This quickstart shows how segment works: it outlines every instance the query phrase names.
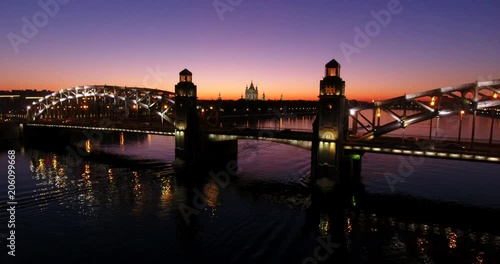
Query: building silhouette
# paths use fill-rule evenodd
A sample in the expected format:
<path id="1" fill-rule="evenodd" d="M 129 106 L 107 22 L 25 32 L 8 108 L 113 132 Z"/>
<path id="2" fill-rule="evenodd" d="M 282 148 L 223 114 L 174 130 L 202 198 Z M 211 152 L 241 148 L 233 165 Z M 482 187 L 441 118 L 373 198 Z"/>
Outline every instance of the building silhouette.
<path id="1" fill-rule="evenodd" d="M 251 81 L 250 87 L 247 86 L 245 90 L 245 100 L 258 100 L 258 89 L 256 85 L 254 88 L 253 81 Z"/>
<path id="2" fill-rule="evenodd" d="M 0 91 L 0 116 L 4 117 L 7 115 L 14 117 L 20 117 L 24 116 L 27 112 L 27 107 L 30 107 L 31 104 L 35 102 L 47 95 L 53 93 L 53 91 L 45 90 L 33 90 L 27 89 L 25 90 L 20 90 Z"/>

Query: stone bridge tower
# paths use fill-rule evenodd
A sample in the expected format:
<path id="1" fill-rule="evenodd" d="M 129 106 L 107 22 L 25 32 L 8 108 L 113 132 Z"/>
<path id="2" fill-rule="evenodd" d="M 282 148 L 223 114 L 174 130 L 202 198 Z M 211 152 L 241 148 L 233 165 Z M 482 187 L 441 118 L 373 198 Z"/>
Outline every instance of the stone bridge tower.
<path id="1" fill-rule="evenodd" d="M 340 180 L 340 169 L 343 157 L 343 142 L 346 138 L 348 129 L 348 116 L 347 103 L 345 95 L 345 83 L 340 76 L 341 65 L 334 59 L 325 65 L 325 77 L 320 82 L 318 111 L 317 116 L 313 124 L 313 132 L 311 172 L 314 182 L 323 190 L 333 189 Z"/>
<path id="2" fill-rule="evenodd" d="M 185 69 L 179 73 L 179 81 L 177 85 L 175 85 L 175 153 L 176 159 L 186 162 L 194 161 L 199 134 L 199 119 L 197 113 L 197 86 L 192 81 L 192 74 L 189 70 Z"/>

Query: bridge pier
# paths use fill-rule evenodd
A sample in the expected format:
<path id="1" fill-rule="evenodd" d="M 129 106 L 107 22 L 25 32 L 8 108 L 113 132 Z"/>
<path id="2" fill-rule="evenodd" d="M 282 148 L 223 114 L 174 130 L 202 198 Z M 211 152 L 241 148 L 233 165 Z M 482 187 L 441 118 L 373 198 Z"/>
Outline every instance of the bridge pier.
<path id="1" fill-rule="evenodd" d="M 335 193 L 349 195 L 356 192 L 358 190 L 363 189 L 361 178 L 362 158 L 362 154 L 346 154 L 337 166 L 321 165 L 313 166 L 311 173 L 313 185 L 312 186 L 314 190 L 324 194 Z"/>
<path id="2" fill-rule="evenodd" d="M 16 139 L 22 140 L 24 136 L 24 124 L 21 122 L 5 122 L 0 124 L 0 140 L 18 140 Z"/>
<path id="3" fill-rule="evenodd" d="M 344 157 L 341 164 L 341 181 L 346 188 L 350 191 L 354 191 L 359 189 L 362 185 L 361 179 L 362 157 L 364 153 L 362 152 L 345 152 Z"/>
<path id="4" fill-rule="evenodd" d="M 189 70 L 185 69 L 179 73 L 180 77 L 179 83 L 175 87 L 175 156 L 174 167 L 182 167 L 196 165 L 213 165 L 216 163 L 221 163 L 237 159 L 237 140 L 219 141 L 213 141 L 209 140 L 208 135 L 201 130 L 199 117 L 197 111 L 197 88 L 192 81 L 192 74 Z"/>
<path id="5" fill-rule="evenodd" d="M 336 60 L 332 60 L 325 65 L 325 77 L 320 82 L 320 93 L 319 98 L 318 113 L 313 125 L 313 133 L 311 163 L 311 173 L 313 185 L 323 193 L 328 193 L 334 191 L 345 191 L 349 189 L 352 184 L 353 180 L 357 181 L 360 177 L 361 161 L 361 155 L 357 154 L 353 155 L 347 155 L 344 153 L 343 142 L 347 139 L 348 133 L 348 107 L 345 95 L 345 83 L 340 77 L 340 65 Z"/>
<path id="6" fill-rule="evenodd" d="M 201 141 L 200 148 L 198 151 L 198 155 L 197 162 L 198 164 L 210 166 L 215 165 L 224 165 L 231 161 L 237 161 L 238 149 L 238 140 L 211 141 L 209 138 L 204 132 Z"/>

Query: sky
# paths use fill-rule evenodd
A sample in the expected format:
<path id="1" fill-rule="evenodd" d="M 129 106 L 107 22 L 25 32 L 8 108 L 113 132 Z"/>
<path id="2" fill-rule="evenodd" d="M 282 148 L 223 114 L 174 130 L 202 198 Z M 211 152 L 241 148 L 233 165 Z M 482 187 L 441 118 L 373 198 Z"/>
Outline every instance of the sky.
<path id="1" fill-rule="evenodd" d="M 34 89 L 55 91 L 79 85 L 100 84 L 145 87 L 173 91 L 180 71 L 187 67 L 193 74 L 193 82 L 197 85 L 199 99 L 216 99 L 220 91 L 222 99 L 238 99 L 252 80 L 259 89 L 259 98 L 264 91 L 267 99 L 294 99 L 317 100 L 320 80 L 324 77 L 324 65 L 334 58 L 341 64 L 341 76 L 346 83 L 346 95 L 348 99 L 369 100 L 384 99 L 420 91 L 478 81 L 500 79 L 500 1 L 490 0 L 481 1 L 389 0 L 364 1 L 354 0 L 295 0 L 283 1 L 245 0 L 149 0 L 140 1 L 120 0 L 42 0 L 36 1 L 0 0 L 0 90 Z"/>

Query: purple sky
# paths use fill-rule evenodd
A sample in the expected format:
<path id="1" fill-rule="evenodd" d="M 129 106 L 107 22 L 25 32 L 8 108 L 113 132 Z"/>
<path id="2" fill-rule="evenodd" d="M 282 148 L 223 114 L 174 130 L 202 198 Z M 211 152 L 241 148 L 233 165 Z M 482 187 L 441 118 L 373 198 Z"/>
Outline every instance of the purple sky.
<path id="1" fill-rule="evenodd" d="M 182 0 L 155 1 L 93 0 L 48 0 L 34 1 L 2 0 L 0 4 L 0 48 L 0 89 L 43 89 L 58 90 L 76 85 L 99 84 L 152 87 L 171 91 L 178 80 L 178 74 L 184 67 L 193 72 L 193 80 L 198 86 L 199 97 L 205 99 L 216 98 L 220 91 L 223 99 L 238 99 L 251 79 L 269 99 L 278 99 L 282 92 L 285 99 L 316 99 L 325 64 L 333 57 L 342 64 L 342 77 L 346 82 L 346 93 L 349 99 L 381 99 L 418 91 L 482 80 L 500 78 L 500 1 L 456 1 L 407 0 L 353 1 L 342 0 L 290 1 L 225 0 L 216 1 Z M 373 11 L 392 15 L 385 27 L 373 17 Z M 356 28 L 368 36 L 369 43 L 355 42 Z M 36 35 L 26 30 L 25 21 L 33 22 L 35 16 Z M 229 10 L 217 12 L 214 3 Z M 48 3 L 49 13 L 39 3 Z M 352 53 L 343 52 L 348 46 Z"/>

